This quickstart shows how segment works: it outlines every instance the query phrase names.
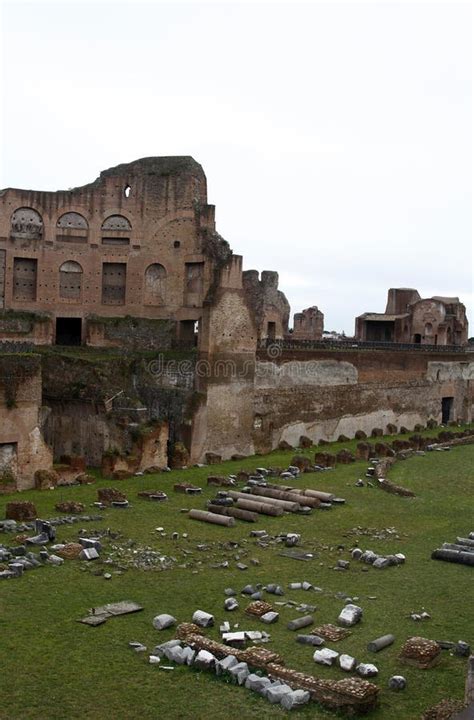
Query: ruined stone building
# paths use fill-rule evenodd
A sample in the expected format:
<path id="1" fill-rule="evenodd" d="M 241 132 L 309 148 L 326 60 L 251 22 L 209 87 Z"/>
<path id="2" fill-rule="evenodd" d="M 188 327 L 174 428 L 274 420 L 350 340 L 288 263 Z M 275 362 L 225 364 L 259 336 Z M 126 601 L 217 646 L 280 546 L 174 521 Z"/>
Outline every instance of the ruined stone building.
<path id="1" fill-rule="evenodd" d="M 260 278 L 257 270 L 243 271 L 242 280 L 244 290 L 253 309 L 259 339 L 281 339 L 287 335 L 290 310 L 289 304 L 284 294 L 278 288 L 278 273 L 270 271 L 263 271 Z"/>
<path id="2" fill-rule="evenodd" d="M 169 320 L 175 337 L 192 343 L 196 321 L 200 319 L 204 299 L 215 279 L 216 270 L 232 256 L 229 246 L 215 231 L 214 206 L 207 204 L 206 178 L 200 165 L 190 157 L 144 158 L 104 171 L 95 182 L 68 191 L 46 192 L 6 189 L 0 193 L 0 306 L 16 312 L 5 316 L 0 324 L 0 339 L 22 339 L 26 336 L 38 344 L 120 345 L 130 340 L 130 328 L 110 319 L 133 317 L 138 332 L 139 320 Z M 170 325 L 165 323 L 152 329 L 143 322 L 149 341 L 158 347 L 169 341 Z M 22 311 L 38 313 L 38 318 L 22 316 Z"/>
<path id="3" fill-rule="evenodd" d="M 437 296 L 427 299 L 422 299 L 417 290 L 408 288 L 390 288 L 385 313 L 366 313 L 356 318 L 356 340 L 367 341 L 461 346 L 467 344 L 468 326 L 465 307 L 457 297 L 441 297 Z"/>
<path id="4" fill-rule="evenodd" d="M 301 313 L 295 313 L 294 316 L 292 339 L 297 340 L 313 340 L 317 341 L 322 340 L 324 328 L 324 314 L 315 306 L 303 310 Z"/>
<path id="5" fill-rule="evenodd" d="M 216 456 L 226 458 L 270 451 L 284 440 L 296 446 L 302 434 L 316 442 L 394 425 L 411 428 L 430 419 L 471 421 L 474 411 L 474 349 L 466 345 L 467 325 L 464 308 L 455 297 L 422 300 L 414 290 L 391 290 L 385 314 L 358 317 L 357 344 L 323 345 L 323 315 L 315 306 L 295 315 L 293 334 L 288 329 L 290 308 L 273 271 L 242 270 L 242 261 L 215 230 L 214 207 L 207 202 L 206 178 L 200 165 L 188 157 L 143 159 L 104 171 L 94 183 L 67 191 L 47 192 L 7 189 L 0 192 L 0 486 L 32 487 L 36 471 L 79 455 L 89 466 L 102 466 L 103 471 L 140 472 L 170 464 L 176 468 Z M 365 339 L 390 341 L 382 349 L 364 344 Z"/>

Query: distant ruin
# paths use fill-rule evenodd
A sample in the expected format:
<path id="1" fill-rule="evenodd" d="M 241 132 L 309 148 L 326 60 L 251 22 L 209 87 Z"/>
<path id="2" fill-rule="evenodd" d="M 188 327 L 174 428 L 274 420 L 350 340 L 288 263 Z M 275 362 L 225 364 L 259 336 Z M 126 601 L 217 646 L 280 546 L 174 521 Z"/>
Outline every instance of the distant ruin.
<path id="1" fill-rule="evenodd" d="M 315 306 L 294 315 L 294 328 L 289 328 L 290 307 L 273 271 L 242 270 L 242 260 L 215 229 L 215 206 L 208 204 L 206 178 L 201 166 L 190 157 L 151 157 L 108 169 L 89 185 L 55 193 L 7 188 L 0 192 L 0 478 L 6 487 L 31 488 L 37 470 L 50 468 L 65 456 L 81 456 L 87 465 L 102 466 L 104 454 L 111 472 L 131 472 L 167 462 L 177 467 L 214 456 L 223 458 L 269 451 L 284 441 L 296 446 L 303 435 L 315 443 L 391 425 L 412 428 L 431 419 L 440 422 L 473 420 L 474 357 L 467 343 L 468 326 L 464 307 L 457 298 L 421 298 L 415 289 L 391 289 L 385 314 L 367 313 L 357 318 L 355 339 L 323 340 L 324 314 Z"/>
<path id="2" fill-rule="evenodd" d="M 468 325 L 465 307 L 457 297 L 441 297 L 437 296 L 427 299 L 422 299 L 417 290 L 406 288 L 391 288 L 388 292 L 388 297 L 385 313 L 366 313 L 356 318 L 356 339 L 363 341 L 374 341 L 452 346 L 465 346 L 468 338 Z"/>

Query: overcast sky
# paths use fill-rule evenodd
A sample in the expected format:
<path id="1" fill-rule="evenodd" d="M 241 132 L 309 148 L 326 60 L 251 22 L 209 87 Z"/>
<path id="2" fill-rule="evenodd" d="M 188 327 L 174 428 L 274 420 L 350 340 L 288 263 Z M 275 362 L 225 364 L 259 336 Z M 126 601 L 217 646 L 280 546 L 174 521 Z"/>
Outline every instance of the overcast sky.
<path id="1" fill-rule="evenodd" d="M 467 307 L 474 335 L 472 236 L 472 9 L 470 3 L 384 3 L 208 3 L 24 2 L 17 0 L 2 5 L 2 128 L 0 185 L 45 190 L 63 189 L 93 181 L 102 169 L 150 155 L 192 155 L 203 167 L 208 179 L 208 200 L 216 206 L 217 229 L 244 258 L 244 268 L 277 270 L 293 312 L 316 304 L 325 313 L 325 327 L 353 333 L 355 316 L 367 310 L 384 312 L 388 287 L 416 287 L 422 296 L 458 294 Z"/>

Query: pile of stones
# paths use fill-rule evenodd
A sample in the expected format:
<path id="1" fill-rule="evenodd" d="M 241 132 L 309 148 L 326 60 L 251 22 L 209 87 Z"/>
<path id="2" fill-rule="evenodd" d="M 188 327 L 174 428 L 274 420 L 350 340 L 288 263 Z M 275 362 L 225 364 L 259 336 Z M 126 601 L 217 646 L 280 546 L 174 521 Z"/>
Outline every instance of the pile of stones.
<path id="1" fill-rule="evenodd" d="M 378 540 L 392 540 L 394 539 L 398 540 L 401 538 L 401 534 L 397 531 L 395 527 L 379 528 L 371 528 L 359 526 L 356 526 L 345 532 L 343 536 L 368 536 Z"/>
<path id="2" fill-rule="evenodd" d="M 137 569 L 144 571 L 162 571 L 170 569 L 176 565 L 176 559 L 172 557 L 155 550 L 148 546 L 137 545 L 133 540 L 125 544 L 112 544 L 107 549 L 107 559 L 104 560 L 104 564 L 117 567 L 121 570 L 125 570 L 130 568 Z"/>
<path id="3" fill-rule="evenodd" d="M 386 556 L 379 555 L 371 550 L 366 550 L 364 551 L 359 548 L 354 548 L 351 553 L 352 559 L 360 561 L 372 566 L 377 569 L 383 569 L 392 566 L 398 566 L 404 564 L 406 560 L 406 556 L 402 553 L 391 554 Z"/>

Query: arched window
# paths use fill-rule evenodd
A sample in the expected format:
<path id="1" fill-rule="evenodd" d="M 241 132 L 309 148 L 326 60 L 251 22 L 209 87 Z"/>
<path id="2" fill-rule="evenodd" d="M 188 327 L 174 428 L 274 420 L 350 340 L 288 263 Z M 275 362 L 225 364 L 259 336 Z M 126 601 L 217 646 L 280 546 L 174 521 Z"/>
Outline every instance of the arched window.
<path id="1" fill-rule="evenodd" d="M 41 215 L 34 209 L 27 207 L 21 207 L 14 211 L 11 221 L 11 232 L 12 236 L 17 236 L 30 239 L 40 239 L 43 233 L 43 221 Z"/>
<path id="2" fill-rule="evenodd" d="M 86 219 L 80 214 L 76 212 L 68 212 L 61 215 L 57 221 L 57 227 L 65 229 L 73 229 L 88 230 L 88 223 Z"/>
<path id="3" fill-rule="evenodd" d="M 151 265 L 146 269 L 145 276 L 145 282 L 144 303 L 150 305 L 166 305 L 166 279 L 167 275 L 166 270 L 161 264 L 156 263 Z"/>
<path id="4" fill-rule="evenodd" d="M 433 329 L 433 327 L 431 323 L 426 323 L 425 326 L 425 330 L 424 332 L 425 336 L 429 336 L 432 335 Z"/>
<path id="5" fill-rule="evenodd" d="M 61 265 L 59 271 L 59 295 L 61 299 L 79 300 L 81 299 L 82 291 L 82 277 L 83 271 L 81 265 L 74 261 L 67 261 Z"/>
<path id="6" fill-rule="evenodd" d="M 102 225 L 102 231 L 131 231 L 131 225 L 128 219 L 121 215 L 112 215 L 105 219 Z"/>

